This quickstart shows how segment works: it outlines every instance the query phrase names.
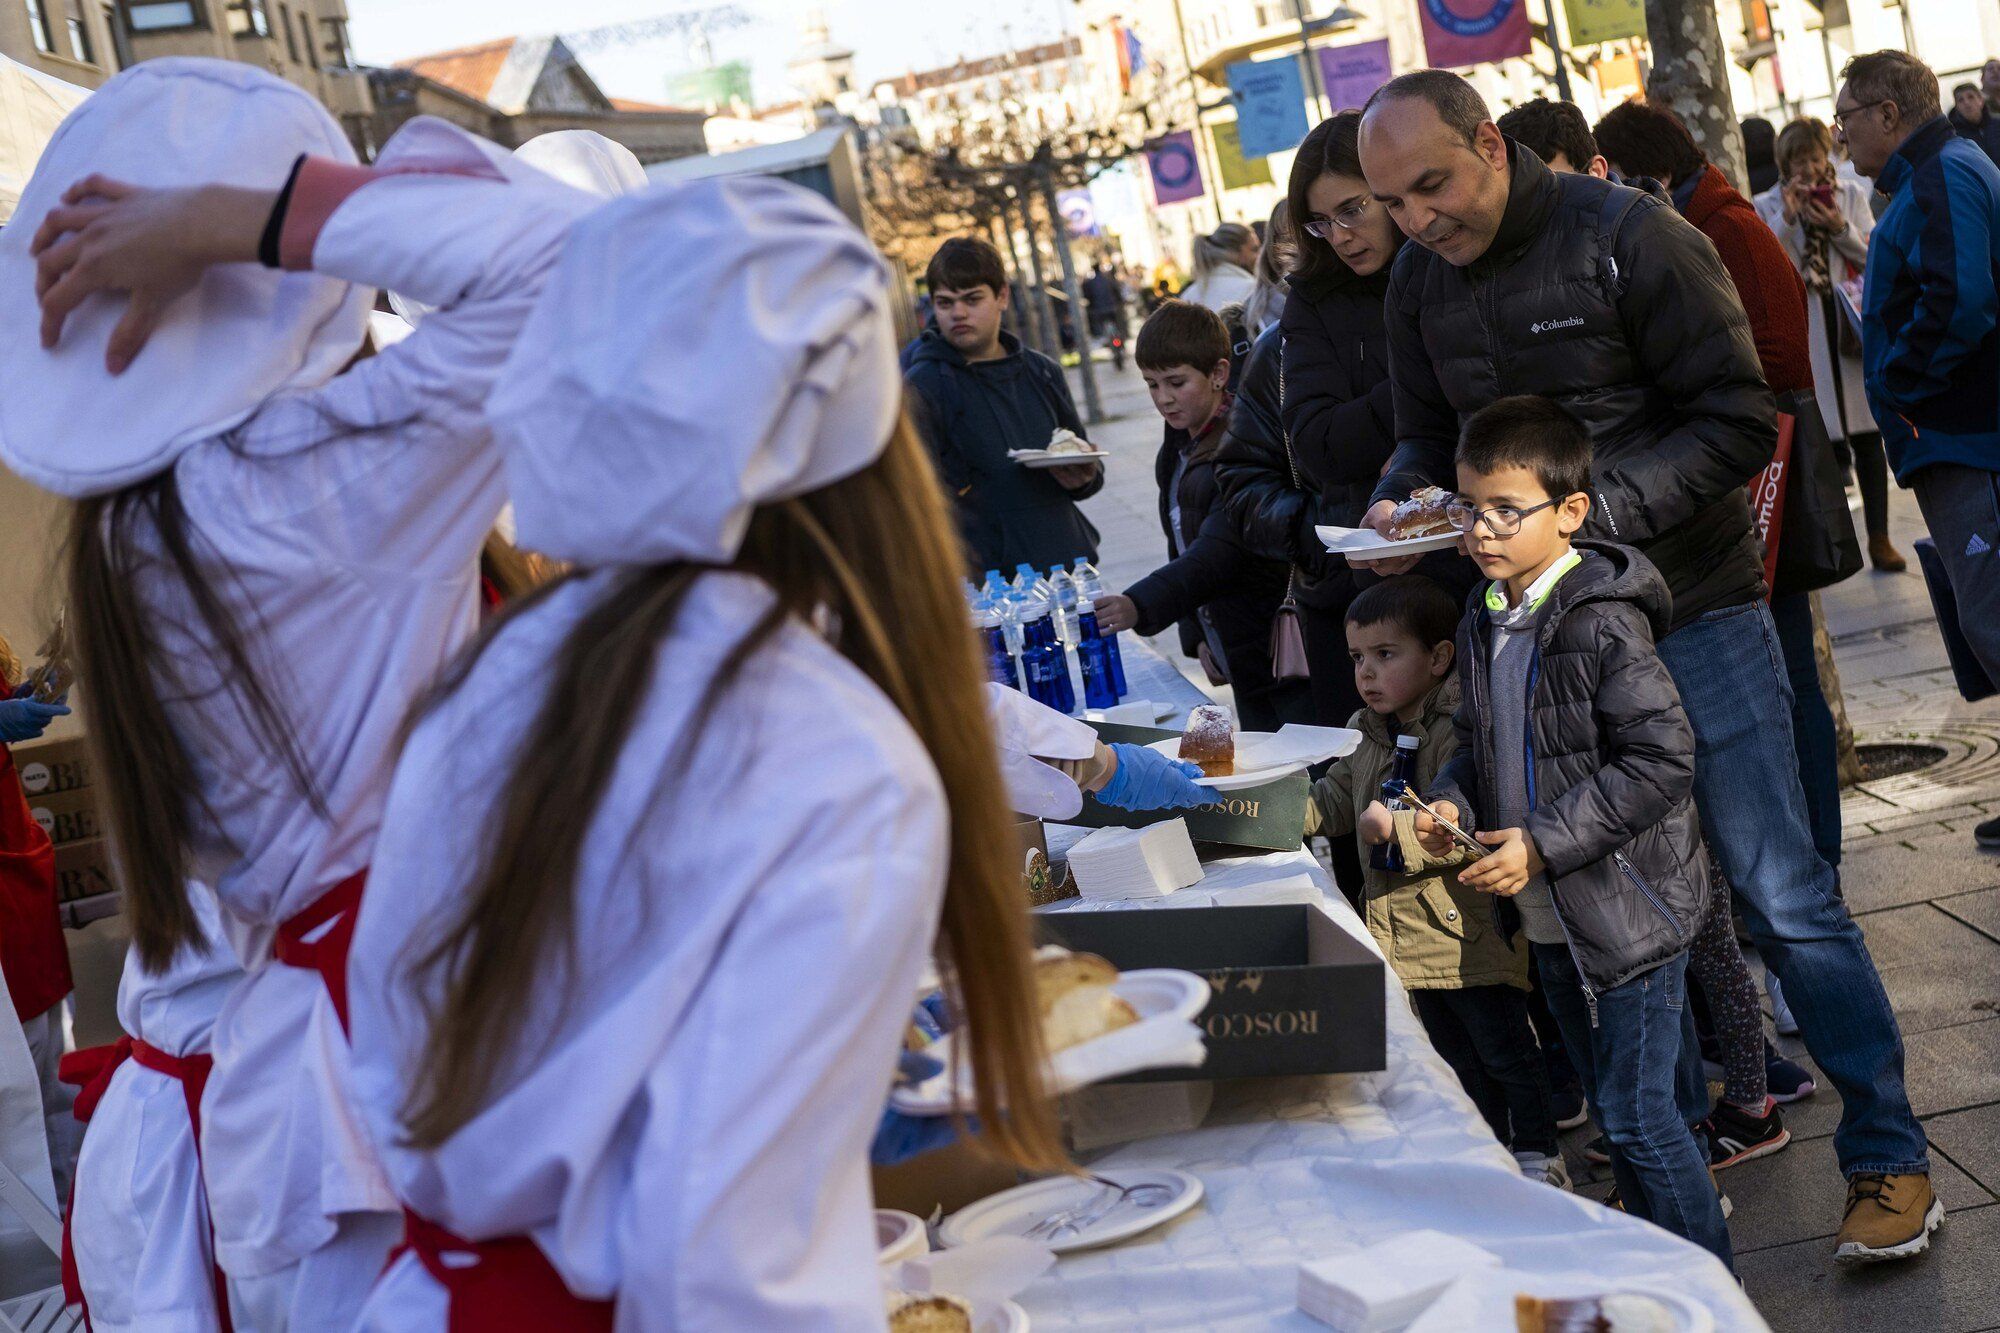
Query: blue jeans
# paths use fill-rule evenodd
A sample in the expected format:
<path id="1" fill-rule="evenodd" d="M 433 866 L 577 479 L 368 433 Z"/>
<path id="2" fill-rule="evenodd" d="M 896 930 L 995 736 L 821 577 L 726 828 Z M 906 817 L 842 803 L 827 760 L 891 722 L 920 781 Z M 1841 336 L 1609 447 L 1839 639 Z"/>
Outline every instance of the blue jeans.
<path id="1" fill-rule="evenodd" d="M 1831 710 L 1821 689 L 1815 653 L 1810 594 L 1798 593 L 1772 597 L 1769 606 L 1793 696 L 1790 718 L 1810 829 L 1815 849 L 1830 866 L 1840 865 L 1842 828 L 1839 789 L 1837 734 Z"/>
<path id="2" fill-rule="evenodd" d="M 1904 1084 L 1904 1050 L 1897 1022 L 1863 939 L 1840 897 L 1831 867 L 1814 851 L 1789 718 L 1792 693 L 1774 626 L 1761 602 L 1708 613 L 1660 640 L 1657 650 L 1679 688 L 1696 740 L 1695 797 L 1707 846 L 1736 896 L 1736 903 L 1767 966 L 1778 976 L 1812 1058 L 1832 1081 L 1845 1102 L 1834 1142 L 1843 1174 L 1928 1172 L 1926 1139 L 1911 1110 Z"/>
<path id="3" fill-rule="evenodd" d="M 1685 1009 L 1685 953 L 1622 985 L 1598 992 L 1594 1017 L 1589 1009 L 1575 964 L 1566 945 L 1532 945 L 1547 999 L 1608 1145 L 1612 1168 L 1626 1211 L 1704 1247 L 1733 1269 L 1732 1247 L 1705 1151 L 1697 1142 L 1676 1103 L 1675 1075 Z"/>

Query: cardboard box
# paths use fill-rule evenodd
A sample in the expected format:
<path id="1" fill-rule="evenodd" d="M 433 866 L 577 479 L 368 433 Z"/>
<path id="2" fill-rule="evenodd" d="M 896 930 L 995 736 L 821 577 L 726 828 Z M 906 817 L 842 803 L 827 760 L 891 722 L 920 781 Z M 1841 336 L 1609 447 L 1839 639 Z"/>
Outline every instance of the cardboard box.
<path id="1" fill-rule="evenodd" d="M 1194 841 L 1276 851 L 1297 850 L 1303 843 L 1310 778 L 1301 772 L 1262 786 L 1217 794 L 1217 804 L 1194 810 L 1126 811 L 1104 806 L 1086 794 L 1082 814 L 1067 822 L 1088 827 L 1143 827 L 1166 819 L 1184 818 Z M 1090 723 L 1105 742 L 1145 745 L 1180 734 L 1172 730 L 1107 723 Z"/>
<path id="2" fill-rule="evenodd" d="M 1120 968 L 1175 967 L 1205 976 L 1216 993 L 1197 1020 L 1206 1032 L 1208 1059 L 1198 1070 L 1166 1069 L 1129 1075 L 1129 1082 L 1380 1071 L 1386 1066 L 1385 964 L 1316 905 L 1276 905 L 1038 914 L 1036 924 L 1054 943 L 1104 956 Z"/>
<path id="3" fill-rule="evenodd" d="M 58 901 L 64 902 L 116 891 L 107 841 L 101 837 L 57 847 L 55 855 L 55 870 Z"/>
<path id="4" fill-rule="evenodd" d="M 57 846 L 96 838 L 101 835 L 97 814 L 97 794 L 94 788 L 85 787 L 51 794 L 31 795 L 28 800 L 31 815 Z"/>
<path id="5" fill-rule="evenodd" d="M 59 793 L 92 786 L 86 739 L 80 736 L 66 739 L 42 741 L 13 748 L 12 757 L 23 788 L 30 797 Z"/>

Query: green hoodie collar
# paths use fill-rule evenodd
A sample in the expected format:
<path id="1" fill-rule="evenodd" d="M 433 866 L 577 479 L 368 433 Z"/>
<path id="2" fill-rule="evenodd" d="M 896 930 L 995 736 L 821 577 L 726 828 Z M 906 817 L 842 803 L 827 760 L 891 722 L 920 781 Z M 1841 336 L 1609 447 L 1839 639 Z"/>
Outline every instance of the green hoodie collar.
<path id="1" fill-rule="evenodd" d="M 1559 580 L 1582 561 L 1582 553 L 1573 549 L 1569 553 L 1550 567 L 1526 590 L 1523 603 L 1531 611 L 1537 611 L 1551 594 Z M 1496 616 L 1505 615 L 1511 610 L 1507 602 L 1503 581 L 1495 580 L 1489 584 L 1485 597 L 1485 606 L 1489 613 Z"/>

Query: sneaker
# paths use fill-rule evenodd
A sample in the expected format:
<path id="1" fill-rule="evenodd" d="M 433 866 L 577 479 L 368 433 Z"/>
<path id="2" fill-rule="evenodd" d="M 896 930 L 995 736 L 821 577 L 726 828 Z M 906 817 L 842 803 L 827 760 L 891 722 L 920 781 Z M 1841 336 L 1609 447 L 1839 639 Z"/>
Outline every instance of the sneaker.
<path id="1" fill-rule="evenodd" d="M 1930 1247 L 1930 1233 L 1940 1225 L 1945 1213 L 1926 1174 L 1862 1174 L 1850 1179 L 1845 1219 L 1839 1232 L 1835 1262 L 1847 1264 L 1893 1261 L 1915 1256 Z"/>
<path id="2" fill-rule="evenodd" d="M 1539 1181 L 1564 1192 L 1573 1192 L 1573 1185 L 1564 1160 L 1559 1154 L 1553 1156 L 1531 1152 L 1515 1152 L 1513 1155 L 1524 1177 Z"/>
<path id="3" fill-rule="evenodd" d="M 1976 845 L 1982 848 L 2000 850 L 2000 816 L 1980 822 L 1974 827 L 1974 836 Z"/>
<path id="4" fill-rule="evenodd" d="M 1780 1104 L 1789 1104 L 1813 1096 L 1816 1091 L 1816 1083 L 1811 1073 L 1802 1066 L 1778 1054 L 1767 1046 L 1766 1057 L 1766 1069 L 1768 1090 L 1774 1101 Z"/>
<path id="5" fill-rule="evenodd" d="M 1587 1161 L 1596 1165 L 1608 1165 L 1610 1161 L 1607 1137 L 1600 1135 L 1589 1142 L 1582 1150 L 1582 1154 Z"/>
<path id="6" fill-rule="evenodd" d="M 1775 973 L 1767 973 L 1767 991 L 1771 1003 L 1774 1025 L 1781 1036 L 1797 1036 L 1800 1031 L 1798 1024 L 1783 997 L 1781 985 Z"/>
<path id="7" fill-rule="evenodd" d="M 1773 1154 L 1787 1146 L 1791 1137 L 1774 1102 L 1767 1102 L 1766 1114 L 1758 1116 L 1726 1101 L 1719 1101 L 1703 1126 L 1710 1144 L 1712 1168 L 1717 1171 L 1751 1160 Z"/>
<path id="8" fill-rule="evenodd" d="M 1589 1117 L 1588 1105 L 1578 1089 L 1558 1089 L 1552 1093 L 1552 1108 L 1558 1130 L 1564 1131 L 1576 1128 L 1586 1123 Z"/>

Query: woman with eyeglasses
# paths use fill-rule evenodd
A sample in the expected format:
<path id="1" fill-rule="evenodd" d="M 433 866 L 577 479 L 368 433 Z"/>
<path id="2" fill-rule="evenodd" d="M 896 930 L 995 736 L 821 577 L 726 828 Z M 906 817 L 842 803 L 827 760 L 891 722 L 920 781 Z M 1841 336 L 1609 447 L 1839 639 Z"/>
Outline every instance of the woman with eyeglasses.
<path id="1" fill-rule="evenodd" d="M 1361 705 L 1344 635 L 1344 612 L 1357 591 L 1356 572 L 1326 551 L 1313 532 L 1315 524 L 1356 527 L 1395 443 L 1383 307 L 1390 265 L 1404 242 L 1403 233 L 1369 191 L 1358 158 L 1359 111 L 1345 111 L 1318 124 L 1300 144 L 1288 184 L 1287 209 L 1296 229 L 1287 297 L 1276 334 L 1266 334 L 1251 355 L 1219 460 L 1220 480 L 1245 541 L 1261 555 L 1290 562 L 1310 671 L 1315 722 L 1341 726 Z M 1447 571 L 1466 562 L 1452 553 L 1437 565 Z M 1450 585 L 1457 593 L 1469 586 L 1469 574 Z"/>

